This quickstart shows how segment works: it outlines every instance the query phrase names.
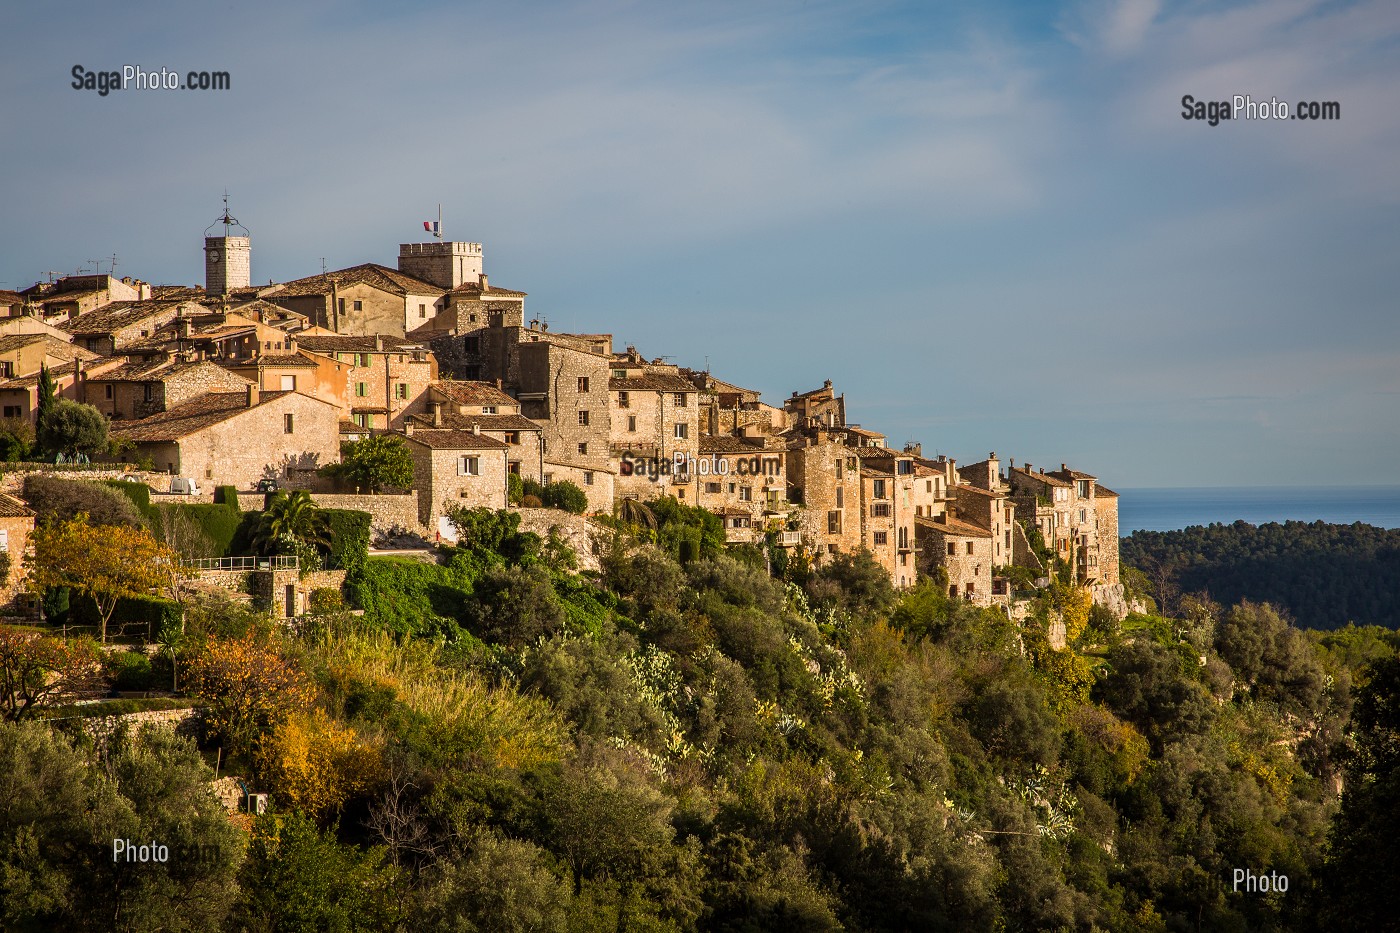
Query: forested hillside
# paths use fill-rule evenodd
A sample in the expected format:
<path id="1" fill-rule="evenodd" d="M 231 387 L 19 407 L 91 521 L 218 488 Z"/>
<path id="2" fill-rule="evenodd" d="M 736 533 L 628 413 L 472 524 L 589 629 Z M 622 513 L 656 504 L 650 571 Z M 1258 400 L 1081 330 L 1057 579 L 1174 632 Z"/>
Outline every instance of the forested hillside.
<path id="1" fill-rule="evenodd" d="M 1363 524 L 1342 525 L 1294 522 L 1254 525 L 1237 521 L 1231 525 L 1215 524 L 1165 532 L 1139 531 L 1122 540 L 1122 561 L 1144 570 L 1154 591 L 1166 583 L 1168 603 L 1175 594 L 1207 593 L 1216 600 L 1228 604 L 1241 600 L 1266 601 L 1289 611 L 1301 626 L 1333 630 L 1349 622 L 1400 628 L 1400 530 L 1387 530 Z"/>
<path id="2" fill-rule="evenodd" d="M 1395 915 L 1395 853 L 1370 813 L 1397 813 L 1395 641 L 1378 629 L 1304 635 L 1267 606 L 1189 601 L 1179 618 L 1133 615 L 1123 623 L 1090 606 L 1087 591 L 1053 586 L 1023 624 L 948 596 L 937 580 L 898 595 L 868 556 L 843 556 L 815 574 L 796 561 L 768 570 L 760 552 L 726 550 L 714 516 L 663 501 L 637 525 L 620 526 L 597 575 L 579 575 L 561 543 L 519 532 L 516 515 L 459 512 L 461 538 L 437 563 L 372 557 L 354 580 L 355 616 L 327 592 L 295 633 L 233 604 L 194 600 L 164 669 L 204 709 L 203 747 L 149 735 L 73 741 L 70 720 L 0 725 L 0 928 L 11 930 L 907 931 L 1377 929 Z M 271 795 L 271 813 L 228 822 L 204 789 L 213 763 Z M 162 864 L 113 864 L 112 838 L 164 842 L 176 857 Z M 1288 876 L 1287 894 L 1237 891 L 1231 882 L 1239 869 Z M 1055 651 L 1045 637 L 1051 615 L 1065 620 L 1070 646 Z M 17 634 L 0 644 L 0 664 L 24 656 Z M 1334 831 L 1342 778 L 1350 789 Z"/>

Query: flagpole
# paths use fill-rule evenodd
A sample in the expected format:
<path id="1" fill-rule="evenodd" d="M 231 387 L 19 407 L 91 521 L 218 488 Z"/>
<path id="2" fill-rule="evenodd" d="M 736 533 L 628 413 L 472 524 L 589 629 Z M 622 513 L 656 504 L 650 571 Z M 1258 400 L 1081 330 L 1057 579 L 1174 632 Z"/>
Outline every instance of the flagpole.
<path id="1" fill-rule="evenodd" d="M 443 239 L 442 220 L 442 207 L 440 202 L 438 208 L 438 225 L 436 234 L 439 239 Z"/>

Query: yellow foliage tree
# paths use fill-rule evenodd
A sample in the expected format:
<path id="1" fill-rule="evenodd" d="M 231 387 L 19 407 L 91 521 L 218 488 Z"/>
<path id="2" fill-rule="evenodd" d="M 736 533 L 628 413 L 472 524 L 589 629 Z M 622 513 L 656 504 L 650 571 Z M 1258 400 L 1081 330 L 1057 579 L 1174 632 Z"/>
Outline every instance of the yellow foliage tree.
<path id="1" fill-rule="evenodd" d="M 347 799 L 381 782 L 384 771 L 382 759 L 376 748 L 360 740 L 354 731 L 338 725 L 319 710 L 308 713 L 297 711 L 282 719 L 260 743 L 257 760 L 261 772 L 294 807 L 321 821 L 339 811 Z"/>
<path id="2" fill-rule="evenodd" d="M 108 623 L 120 599 L 147 595 L 154 589 L 167 585 L 177 566 L 176 556 L 146 529 L 128 526 L 93 526 L 86 521 L 87 515 L 79 513 L 74 519 L 38 526 L 31 537 L 34 552 L 28 579 L 30 588 L 39 594 L 52 587 L 68 587 L 91 597 L 95 602 L 100 622 L 101 640 L 106 643 Z"/>
<path id="3" fill-rule="evenodd" d="M 1092 596 L 1088 588 L 1057 585 L 1050 590 L 1051 607 L 1059 613 L 1065 625 L 1066 645 L 1074 645 L 1087 628 L 1092 602 Z"/>
<path id="4" fill-rule="evenodd" d="M 250 633 L 241 639 L 210 641 L 193 660 L 187 672 L 188 682 L 193 693 L 210 702 L 205 718 L 217 732 L 246 748 L 252 747 L 258 734 L 272 728 L 290 710 L 308 706 L 315 697 L 314 686 L 304 672 L 270 644 Z"/>

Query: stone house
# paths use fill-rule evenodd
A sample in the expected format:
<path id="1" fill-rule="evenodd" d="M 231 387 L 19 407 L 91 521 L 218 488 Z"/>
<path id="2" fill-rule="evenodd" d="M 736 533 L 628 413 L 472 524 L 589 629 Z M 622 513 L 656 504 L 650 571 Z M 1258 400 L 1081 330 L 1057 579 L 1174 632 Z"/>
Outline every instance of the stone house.
<path id="1" fill-rule="evenodd" d="M 90 373 L 83 381 L 83 401 L 95 407 L 113 421 L 138 420 L 169 409 L 209 392 L 245 392 L 249 381 L 213 362 L 205 360 L 182 360 L 166 357 L 137 359 L 100 373 Z"/>
<path id="2" fill-rule="evenodd" d="M 88 363 L 100 358 L 97 354 L 46 333 L 0 333 L 0 378 L 7 379 L 39 372 L 44 365 L 51 370 L 64 367 L 71 367 L 75 359 Z"/>
<path id="3" fill-rule="evenodd" d="M 6 289 L 0 289 L 0 317 L 19 316 L 23 314 L 25 306 L 25 297 L 18 292 Z"/>
<path id="4" fill-rule="evenodd" d="M 760 539 L 772 524 L 775 531 L 783 531 L 791 509 L 787 501 L 787 449 L 779 439 L 760 434 L 751 426 L 749 435 L 736 437 L 701 435 L 694 481 L 698 505 L 730 518 L 729 526 L 752 529 L 754 538 Z M 739 513 L 746 515 L 750 521 L 740 526 L 733 526 L 732 519 Z"/>
<path id="5" fill-rule="evenodd" d="M 549 335 L 548 339 L 530 339 L 518 346 L 519 379 L 517 393 L 521 414 L 542 425 L 541 448 L 544 461 L 592 473 L 616 472 L 609 457 L 610 417 L 608 357 L 555 339 L 556 335 Z"/>
<path id="6" fill-rule="evenodd" d="M 0 606 L 11 604 L 19 593 L 23 591 L 26 569 L 26 555 L 30 536 L 34 530 L 36 514 L 16 497 L 0 493 L 0 549 L 8 568 L 0 580 Z"/>
<path id="7" fill-rule="evenodd" d="M 1019 468 L 1012 466 L 1007 473 L 1012 496 L 1020 510 L 1032 515 L 1045 540 L 1059 558 L 1071 567 L 1073 581 L 1082 584 L 1118 585 L 1117 495 L 1112 493 L 1099 505 L 1097 479 L 1092 475 L 1070 469 L 1063 463 L 1058 471 L 1033 470 L 1030 463 Z"/>
<path id="8" fill-rule="evenodd" d="M 801 506 L 800 523 L 803 544 L 811 549 L 815 561 L 821 563 L 828 555 L 859 550 L 862 546 L 860 463 L 857 448 L 847 443 L 847 436 L 843 431 L 818 428 L 803 432 L 791 431 L 788 435 L 788 459 L 789 501 Z"/>
<path id="9" fill-rule="evenodd" d="M 699 424 L 702 435 L 737 436 L 751 428 L 766 434 L 777 433 L 787 428 L 787 416 L 784 410 L 762 402 L 760 393 L 719 379 L 707 372 L 682 368 L 679 373 L 698 389 Z"/>
<path id="10" fill-rule="evenodd" d="M 546 458 L 543 463 L 542 481 L 547 484 L 562 481 L 572 482 L 584 492 L 588 500 L 588 512 L 593 513 L 611 513 L 617 493 L 617 475 L 608 463 L 593 464 L 580 462 L 576 459 L 568 462 L 556 461 Z"/>
<path id="11" fill-rule="evenodd" d="M 1093 495 L 1093 502 L 1097 517 L 1098 543 L 1098 580 L 1105 585 L 1118 586 L 1121 582 L 1120 574 L 1118 496 L 1116 492 L 1101 485 L 1096 480 Z"/>
<path id="12" fill-rule="evenodd" d="M 88 364 L 76 357 L 68 368 L 51 368 L 50 373 L 55 385 L 55 397 L 82 402 L 85 397 L 84 380 L 122 365 L 126 361 L 121 358 L 97 358 Z M 0 416 L 24 418 L 33 422 L 37 416 L 39 372 L 32 372 L 26 375 L 19 376 L 0 382 Z"/>
<path id="13" fill-rule="evenodd" d="M 697 505 L 695 471 L 688 468 L 698 460 L 700 436 L 696 386 L 676 374 L 620 365 L 615 362 L 609 365 L 604 397 L 610 409 L 610 430 L 606 452 L 619 470 L 618 494 L 645 499 L 671 494 L 690 505 Z M 622 475 L 621 464 L 624 458 L 657 464 L 657 469 Z"/>
<path id="14" fill-rule="evenodd" d="M 414 486 L 418 496 L 419 522 L 425 526 L 442 529 L 445 514 L 452 507 L 504 509 L 508 504 L 507 463 L 509 448 L 505 442 L 477 432 L 449 429 L 419 429 L 411 419 L 404 425 L 403 434 L 414 460 Z"/>
<path id="15" fill-rule="evenodd" d="M 821 388 L 803 393 L 794 391 L 791 397 L 785 400 L 783 408 L 790 426 L 796 430 L 844 427 L 846 422 L 844 395 L 835 395 L 832 380 L 826 380 Z"/>
<path id="16" fill-rule="evenodd" d="M 959 518 L 954 505 L 942 515 L 935 518 L 917 517 L 915 522 L 921 557 L 921 569 L 932 575 L 940 567 L 947 572 L 949 596 L 964 598 L 979 605 L 1009 602 L 1009 591 L 1001 580 L 999 593 L 994 586 L 992 532 Z"/>
<path id="17" fill-rule="evenodd" d="M 172 323 L 178 317 L 196 317 L 211 314 L 211 309 L 197 303 L 179 299 L 151 299 L 139 301 L 119 301 L 72 318 L 59 325 L 60 329 L 69 334 L 75 344 L 104 356 L 113 356 L 129 347 L 147 342 L 161 328 Z"/>
<path id="18" fill-rule="evenodd" d="M 339 460 L 338 410 L 327 402 L 296 392 L 262 392 L 258 386 L 249 383 L 242 392 L 210 392 L 143 419 L 113 425 L 113 435 L 134 441 L 138 453 L 153 460 L 156 469 L 195 479 L 210 486 L 228 484 L 250 489 L 262 478 L 288 479 L 296 471 L 312 470 Z"/>
<path id="19" fill-rule="evenodd" d="M 920 484 L 915 459 L 912 455 L 877 447 L 855 447 L 859 471 L 861 543 L 888 572 L 895 587 L 902 588 L 913 585 L 917 579 L 917 536 L 915 526 L 915 488 Z"/>
<path id="20" fill-rule="evenodd" d="M 225 362 L 250 360 L 263 353 L 278 354 L 286 351 L 287 333 L 275 327 L 239 313 L 219 311 L 206 314 L 177 316 L 174 320 L 157 328 L 149 338 L 127 346 L 123 352 L 127 355 L 156 355 L 167 354 Z"/>
<path id="21" fill-rule="evenodd" d="M 373 262 L 287 282 L 261 291 L 260 298 L 305 316 L 316 325 L 340 334 L 366 336 L 402 337 L 425 320 L 430 307 L 435 314 L 443 308 L 445 288 Z"/>
<path id="22" fill-rule="evenodd" d="M 59 323 L 105 307 L 115 302 L 135 302 L 149 300 L 152 296 L 149 284 L 127 277 L 118 279 L 109 274 L 80 274 L 62 277 L 55 283 L 39 283 L 20 293 L 24 302 L 35 308 L 44 320 Z"/>
<path id="23" fill-rule="evenodd" d="M 419 406 L 428 386 L 439 377 L 435 356 L 420 344 L 401 338 L 381 336 L 356 337 L 318 332 L 297 334 L 293 344 L 296 350 L 322 366 L 316 377 L 318 384 L 343 372 L 345 380 L 343 416 L 364 431 L 402 428 L 404 418 Z M 330 367 L 329 363 L 348 364 L 348 368 Z M 327 392 L 325 396 L 329 402 L 337 393 Z"/>
<path id="24" fill-rule="evenodd" d="M 507 472 L 540 482 L 545 471 L 541 439 L 543 430 L 540 424 L 518 414 L 465 414 L 449 403 L 434 399 L 429 402 L 429 413 L 408 416 L 407 421 L 413 423 L 417 429 L 445 429 L 478 433 L 501 441 L 508 445 Z"/>

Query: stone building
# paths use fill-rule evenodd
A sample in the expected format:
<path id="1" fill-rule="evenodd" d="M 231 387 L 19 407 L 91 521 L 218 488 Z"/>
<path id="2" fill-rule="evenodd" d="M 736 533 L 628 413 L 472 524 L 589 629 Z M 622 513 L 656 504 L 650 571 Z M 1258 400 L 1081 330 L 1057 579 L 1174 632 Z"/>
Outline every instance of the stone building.
<path id="1" fill-rule="evenodd" d="M 188 361 L 167 357 L 136 359 L 103 372 L 89 374 L 84 381 L 83 400 L 114 421 L 141 419 L 177 406 L 209 392 L 244 392 L 249 384 L 248 380 L 213 362 L 205 360 Z"/>
<path id="2" fill-rule="evenodd" d="M 862 446 L 855 448 L 859 473 L 861 537 L 862 543 L 889 574 L 896 587 L 901 588 L 913 585 L 917 579 L 916 488 L 928 481 L 919 477 L 915 459 L 912 455 L 879 447 Z"/>
<path id="3" fill-rule="evenodd" d="M 774 434 L 787 428 L 787 413 L 782 409 L 763 403 L 759 391 L 747 389 L 721 380 L 706 372 L 681 368 L 679 373 L 698 389 L 699 423 L 701 435 L 738 436 L 751 428 L 765 434 Z"/>
<path id="4" fill-rule="evenodd" d="M 316 325 L 342 335 L 404 337 L 408 331 L 426 321 L 431 308 L 434 315 L 444 307 L 445 288 L 373 262 L 296 280 L 261 290 L 260 298 L 305 316 Z"/>
<path id="5" fill-rule="evenodd" d="M 126 361 L 121 358 L 97 358 L 88 363 L 80 358 L 75 358 L 70 366 L 50 368 L 50 373 L 55 385 L 55 396 L 81 402 L 85 397 L 84 380 L 119 366 Z M 33 372 L 0 382 L 0 416 L 22 418 L 34 422 L 37 416 L 39 372 Z"/>
<path id="6" fill-rule="evenodd" d="M 0 379 L 7 379 L 39 372 L 43 366 L 53 369 L 73 366 L 74 359 L 89 363 L 100 358 L 97 354 L 74 345 L 66 340 L 42 333 L 0 333 Z"/>
<path id="7" fill-rule="evenodd" d="M 293 391 L 329 402 L 339 409 L 343 420 L 350 422 L 351 408 L 349 394 L 351 382 L 349 374 L 353 364 L 327 355 L 304 352 L 298 349 L 294 334 L 287 334 L 283 352 L 264 352 L 248 360 L 226 361 L 221 364 L 231 372 L 258 385 L 261 391 Z"/>
<path id="8" fill-rule="evenodd" d="M 139 301 L 119 301 L 72 318 L 59 325 L 60 329 L 69 334 L 75 344 L 104 356 L 112 356 L 124 351 L 129 347 L 149 341 L 159 329 L 170 324 L 178 317 L 198 317 L 212 314 L 211 309 L 196 302 L 180 299 L 152 299 Z"/>
<path id="9" fill-rule="evenodd" d="M 603 389 L 610 411 L 610 430 L 606 452 L 619 470 L 617 489 L 618 495 L 643 499 L 672 495 L 689 505 L 697 505 L 694 464 L 699 453 L 699 413 L 694 385 L 677 374 L 653 371 L 651 367 L 622 364 L 614 361 L 607 368 L 608 379 Z M 646 470 L 624 475 L 621 466 L 624 458 L 649 464 Z"/>
<path id="10" fill-rule="evenodd" d="M 992 532 L 959 518 L 954 506 L 935 518 L 919 517 L 915 519 L 922 569 L 932 576 L 940 567 L 946 572 L 949 596 L 964 598 L 979 605 L 1008 602 L 1009 592 L 1001 580 L 999 590 L 994 586 L 993 573 L 994 562 Z"/>
<path id="11" fill-rule="evenodd" d="M 543 483 L 568 481 L 579 487 L 587 496 L 589 513 L 611 513 L 617 493 L 616 482 L 618 478 L 612 467 L 605 462 L 601 464 L 584 464 L 576 461 L 570 462 L 557 461 L 546 458 L 543 464 Z"/>
<path id="12" fill-rule="evenodd" d="M 424 413 L 407 416 L 417 429 L 446 429 L 479 433 L 507 444 L 507 471 L 541 483 L 546 471 L 542 444 L 543 426 L 519 414 L 520 404 L 497 387 L 487 383 L 441 380 L 430 385 L 424 398 Z"/>
<path id="13" fill-rule="evenodd" d="M 774 531 L 784 531 L 791 508 L 787 500 L 787 449 L 780 440 L 760 433 L 751 427 L 747 436 L 721 436 L 703 435 L 700 439 L 693 483 L 698 505 L 727 517 L 727 528 L 748 529 L 747 537 L 760 540 L 771 524 Z M 748 522 L 734 524 L 739 515 L 748 517 Z"/>
<path id="14" fill-rule="evenodd" d="M 262 392 L 257 385 L 248 384 L 244 391 L 207 393 L 141 420 L 114 424 L 113 435 L 134 441 L 139 454 L 151 458 L 156 468 L 212 486 L 227 483 L 248 489 L 264 478 L 288 479 L 298 471 L 309 471 L 339 460 L 338 409 L 327 402 L 294 392 Z"/>
<path id="15" fill-rule="evenodd" d="M 152 298 L 152 288 L 146 283 L 127 277 L 118 279 L 109 274 L 80 274 L 63 277 L 52 283 L 39 283 L 21 292 L 23 303 L 34 309 L 43 320 L 53 323 L 60 323 L 105 307 L 115 302 L 140 302 Z"/>
<path id="16" fill-rule="evenodd" d="M 517 392 L 521 414 L 542 425 L 542 458 L 551 463 L 593 473 L 614 472 L 609 456 L 610 414 L 608 357 L 555 339 L 558 335 L 537 335 L 538 339 L 527 340 L 518 346 L 519 378 Z"/>
<path id="17" fill-rule="evenodd" d="M 1093 475 L 1070 469 L 1063 463 L 1058 471 L 1033 470 L 1031 463 L 1009 469 L 1007 478 L 1019 513 L 1031 516 L 1045 541 L 1059 559 L 1071 568 L 1073 581 L 1087 585 L 1100 584 L 1114 586 L 1118 584 L 1117 495 L 1111 494 L 1099 505 L 1097 481 Z"/>
<path id="18" fill-rule="evenodd" d="M 365 431 L 401 428 L 405 417 L 421 405 L 421 400 L 429 385 L 439 377 L 437 363 L 433 354 L 417 342 L 382 335 L 359 337 L 318 332 L 296 334 L 293 343 L 298 352 L 321 364 L 317 378 L 319 382 L 340 374 L 344 365 L 346 409 L 343 413 L 355 426 Z M 333 375 L 328 363 L 337 364 Z"/>
<path id="19" fill-rule="evenodd" d="M 821 388 L 803 393 L 794 391 L 789 399 L 785 400 L 783 407 L 791 427 L 796 430 L 810 430 L 820 428 L 844 427 L 846 422 L 844 395 L 838 396 L 834 393 L 832 380 L 826 380 Z"/>
<path id="20" fill-rule="evenodd" d="M 9 606 L 23 590 L 26 571 L 26 556 L 30 537 L 35 526 L 36 514 L 20 500 L 10 495 L 0 494 L 0 553 L 7 568 L 0 578 L 0 606 Z"/>
<path id="21" fill-rule="evenodd" d="M 441 530 L 448 510 L 454 507 L 504 509 L 508 501 L 507 471 L 508 445 L 504 442 L 477 432 L 449 429 L 418 429 L 414 420 L 404 424 L 403 435 L 408 444 L 414 462 L 414 487 L 418 494 L 420 524 Z"/>
<path id="22" fill-rule="evenodd" d="M 811 550 L 815 561 L 820 563 L 830 555 L 859 550 L 862 546 L 860 465 L 856 447 L 847 443 L 845 432 L 820 428 L 799 433 L 794 430 L 788 434 L 788 459 L 789 501 L 801 506 L 800 523 L 803 544 Z"/>
<path id="23" fill-rule="evenodd" d="M 1104 585 L 1115 586 L 1122 584 L 1120 575 L 1118 493 L 1101 485 L 1095 481 L 1093 503 L 1097 518 L 1098 546 L 1098 578 Z"/>

